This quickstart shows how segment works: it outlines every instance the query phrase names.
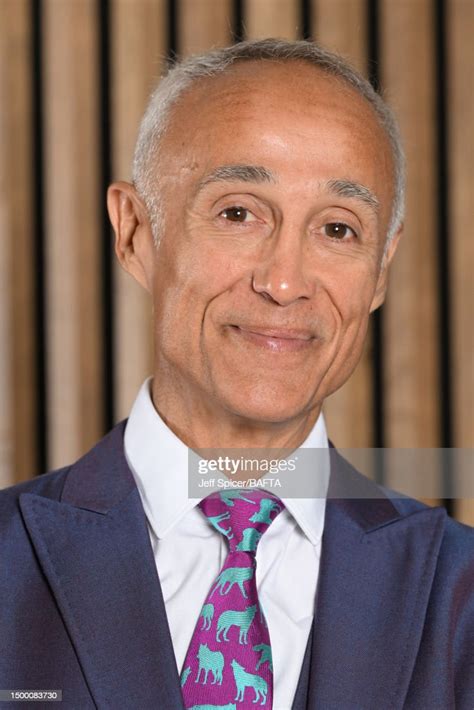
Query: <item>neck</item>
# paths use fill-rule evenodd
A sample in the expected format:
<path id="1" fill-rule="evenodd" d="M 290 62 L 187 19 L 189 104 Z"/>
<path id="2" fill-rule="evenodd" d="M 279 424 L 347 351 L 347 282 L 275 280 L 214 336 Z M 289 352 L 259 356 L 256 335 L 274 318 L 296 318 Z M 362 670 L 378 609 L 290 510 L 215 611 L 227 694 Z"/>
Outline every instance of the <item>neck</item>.
<path id="1" fill-rule="evenodd" d="M 224 407 L 214 400 L 204 397 L 202 392 L 196 392 L 189 384 L 183 392 L 178 388 L 171 388 L 165 384 L 165 379 L 155 376 L 152 382 L 152 400 L 156 409 L 169 428 L 189 447 L 194 449 L 205 448 L 247 448 L 294 449 L 300 446 L 308 436 L 319 416 L 321 409 L 321 403 L 311 409 L 284 421 L 271 422 L 245 417 Z"/>

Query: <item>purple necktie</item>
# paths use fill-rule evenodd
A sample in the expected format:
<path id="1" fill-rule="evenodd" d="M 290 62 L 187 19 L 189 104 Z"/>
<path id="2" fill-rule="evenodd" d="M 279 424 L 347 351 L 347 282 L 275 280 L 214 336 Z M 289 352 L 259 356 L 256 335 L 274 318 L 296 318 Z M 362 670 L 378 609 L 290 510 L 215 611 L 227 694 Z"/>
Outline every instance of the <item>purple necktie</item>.
<path id="1" fill-rule="evenodd" d="M 273 694 L 273 670 L 269 632 L 263 612 L 259 604 L 256 583 L 256 549 L 260 538 L 284 506 L 279 498 L 265 490 L 234 490 L 217 492 L 206 497 L 198 504 L 210 523 L 228 539 L 229 551 L 221 570 L 211 587 L 203 606 L 186 654 L 181 675 L 181 685 L 185 709 L 190 710 L 245 710 L 258 707 L 271 710 Z"/>

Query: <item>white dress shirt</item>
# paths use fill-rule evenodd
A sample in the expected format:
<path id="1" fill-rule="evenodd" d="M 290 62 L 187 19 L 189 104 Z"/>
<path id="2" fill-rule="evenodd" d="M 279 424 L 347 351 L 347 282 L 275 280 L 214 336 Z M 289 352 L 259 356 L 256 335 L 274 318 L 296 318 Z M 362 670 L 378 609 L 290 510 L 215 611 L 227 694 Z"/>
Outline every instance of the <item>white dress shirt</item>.
<path id="1" fill-rule="evenodd" d="M 188 647 L 203 604 L 214 580 L 222 567 L 228 551 L 226 538 L 211 526 L 197 505 L 201 498 L 188 499 L 188 448 L 170 429 L 156 411 L 151 398 L 151 377 L 141 387 L 126 426 L 124 442 L 126 458 L 136 481 L 148 523 L 152 546 L 163 595 L 178 671 L 181 672 Z M 325 498 L 280 498 L 286 506 L 261 538 L 256 551 L 256 581 L 259 598 L 268 624 L 273 659 L 274 679 L 273 710 L 291 710 L 314 613 L 325 510 Z M 301 448 L 328 448 L 328 443 L 324 419 L 322 412 Z"/>

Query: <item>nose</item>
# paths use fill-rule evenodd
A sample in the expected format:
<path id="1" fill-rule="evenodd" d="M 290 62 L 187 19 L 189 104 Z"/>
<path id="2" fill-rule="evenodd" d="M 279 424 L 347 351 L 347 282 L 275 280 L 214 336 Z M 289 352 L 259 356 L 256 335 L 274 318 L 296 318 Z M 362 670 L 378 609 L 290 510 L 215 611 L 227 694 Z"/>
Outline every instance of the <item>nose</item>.
<path id="1" fill-rule="evenodd" d="M 308 266 L 305 262 L 301 241 L 295 238 L 295 234 L 284 234 L 282 230 L 275 238 L 266 253 L 253 271 L 252 284 L 253 290 L 263 296 L 266 300 L 270 300 L 282 306 L 289 305 L 299 299 L 308 299 L 313 295 L 314 285 L 308 277 Z"/>

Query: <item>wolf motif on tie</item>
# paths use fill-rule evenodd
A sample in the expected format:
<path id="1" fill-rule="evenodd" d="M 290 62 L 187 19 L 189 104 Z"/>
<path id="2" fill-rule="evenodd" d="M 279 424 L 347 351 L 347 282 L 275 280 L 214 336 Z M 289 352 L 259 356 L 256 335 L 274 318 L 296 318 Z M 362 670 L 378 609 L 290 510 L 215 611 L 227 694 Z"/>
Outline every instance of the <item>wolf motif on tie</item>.
<path id="1" fill-rule="evenodd" d="M 204 672 L 204 677 L 203 684 L 207 683 L 208 674 L 211 670 L 214 676 L 213 683 L 222 683 L 222 671 L 224 664 L 224 657 L 222 653 L 218 651 L 214 652 L 210 650 L 206 644 L 201 644 L 198 653 L 199 667 L 197 676 L 195 680 L 196 684 L 198 682 L 202 671 Z"/>
<path id="2" fill-rule="evenodd" d="M 216 641 L 222 641 L 219 637 L 222 632 L 225 641 L 230 641 L 226 634 L 233 625 L 239 627 L 239 643 L 247 643 L 247 634 L 256 612 L 256 604 L 242 611 L 238 611 L 230 610 L 222 612 L 218 620 L 217 625 Z"/>
<path id="3" fill-rule="evenodd" d="M 238 584 L 240 590 L 245 598 L 247 597 L 244 586 L 244 582 L 252 578 L 254 572 L 253 568 L 241 567 L 234 567 L 223 570 L 217 577 L 217 584 L 210 594 L 210 598 L 218 588 L 221 595 L 229 593 L 234 584 Z M 224 590 L 226 584 L 230 585 Z"/>
<path id="4" fill-rule="evenodd" d="M 232 660 L 231 665 L 234 673 L 238 694 L 237 700 L 243 701 L 246 688 L 251 686 L 255 691 L 255 696 L 253 700 L 254 704 L 261 696 L 263 705 L 265 703 L 268 690 L 267 682 L 258 675 L 247 672 L 236 660 Z"/>

